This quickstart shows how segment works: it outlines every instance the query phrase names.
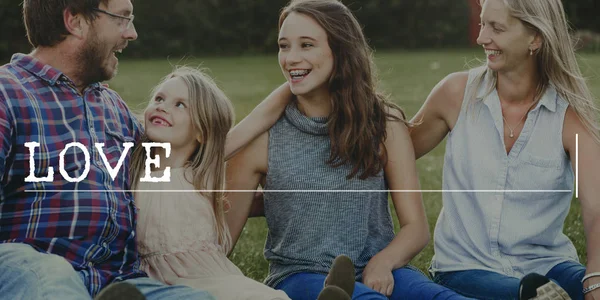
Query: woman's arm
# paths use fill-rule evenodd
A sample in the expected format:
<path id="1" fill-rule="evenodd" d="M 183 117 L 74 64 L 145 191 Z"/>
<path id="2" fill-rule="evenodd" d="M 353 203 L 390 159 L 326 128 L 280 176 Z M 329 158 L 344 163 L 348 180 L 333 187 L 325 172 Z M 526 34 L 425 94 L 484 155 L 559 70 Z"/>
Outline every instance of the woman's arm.
<path id="1" fill-rule="evenodd" d="M 426 154 L 439 144 L 454 126 L 458 118 L 464 96 L 464 92 L 467 82 L 468 76 L 468 72 L 452 73 L 446 77 L 435 86 L 419 111 L 411 121 L 415 123 L 421 123 L 410 129 L 410 134 L 414 148 L 415 155 L 417 159 Z"/>
<path id="2" fill-rule="evenodd" d="M 225 148 L 225 159 L 229 160 L 235 153 L 259 135 L 267 130 L 279 119 L 285 108 L 292 98 L 292 94 L 288 83 L 286 82 L 275 90 L 264 100 L 248 115 L 229 132 L 227 138 Z"/>
<path id="3" fill-rule="evenodd" d="M 421 197 L 420 188 L 414 153 L 408 129 L 403 123 L 395 121 L 388 121 L 387 130 L 387 138 L 384 144 L 388 154 L 388 160 L 384 169 L 386 180 L 390 190 L 413 190 L 409 192 L 392 192 L 391 196 L 400 225 L 401 229 L 391 243 L 370 260 L 364 272 L 364 284 L 386 295 L 391 295 L 394 282 L 390 271 L 404 266 L 428 244 L 430 238 L 429 227 Z"/>
<path id="4" fill-rule="evenodd" d="M 599 183 L 600 173 L 600 146 L 584 126 L 573 109 L 569 107 L 566 114 L 563 129 L 563 144 L 570 157 L 573 170 L 578 170 L 578 194 L 581 205 L 582 215 L 584 228 L 587 244 L 587 274 L 592 273 L 600 272 L 600 225 L 600 187 Z M 593 277 L 584 281 L 583 286 L 587 287 L 594 284 L 600 283 L 600 277 Z M 586 295 L 585 299 L 600 299 L 600 288 Z M 576 161 L 576 134 L 578 134 L 579 143 L 578 152 L 578 164 Z"/>
<path id="5" fill-rule="evenodd" d="M 232 250 L 241 234 L 242 230 L 246 223 L 253 201 L 255 192 L 235 192 L 235 190 L 256 190 L 261 180 L 267 172 L 267 160 L 268 132 L 265 132 L 235 155 L 227 164 L 227 171 L 226 188 L 234 192 L 227 192 L 227 198 L 230 203 L 231 207 L 226 213 L 226 218 L 232 239 Z"/>

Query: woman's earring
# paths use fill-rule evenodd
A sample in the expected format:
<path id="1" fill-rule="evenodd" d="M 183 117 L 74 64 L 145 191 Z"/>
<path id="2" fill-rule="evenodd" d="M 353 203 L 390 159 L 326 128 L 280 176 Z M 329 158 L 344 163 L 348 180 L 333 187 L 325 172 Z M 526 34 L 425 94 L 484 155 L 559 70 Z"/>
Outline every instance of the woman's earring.
<path id="1" fill-rule="evenodd" d="M 533 50 L 532 49 L 528 49 L 530 50 L 530 56 L 534 55 L 533 54 Z"/>

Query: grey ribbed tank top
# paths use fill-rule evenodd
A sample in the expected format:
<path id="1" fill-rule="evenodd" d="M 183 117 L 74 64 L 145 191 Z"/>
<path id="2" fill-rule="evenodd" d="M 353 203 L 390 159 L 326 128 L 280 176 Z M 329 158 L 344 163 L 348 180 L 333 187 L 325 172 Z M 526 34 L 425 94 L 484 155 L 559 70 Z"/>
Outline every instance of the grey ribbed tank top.
<path id="1" fill-rule="evenodd" d="M 265 215 L 269 230 L 265 246 L 264 254 L 270 265 L 269 275 L 265 281 L 269 286 L 275 287 L 288 276 L 295 273 L 306 272 L 327 274 L 334 258 L 341 254 L 348 255 L 354 262 L 356 269 L 356 280 L 362 280 L 362 271 L 370 259 L 389 244 L 394 237 L 394 230 L 388 202 L 388 192 L 362 192 L 265 192 Z M 273 190 L 387 190 L 382 171 L 378 176 L 361 180 L 356 177 L 349 180 L 345 179 L 351 169 L 350 165 L 333 168 L 325 163 L 329 159 L 330 147 L 326 118 L 308 118 L 299 111 L 294 102 L 286 108 L 284 115 L 269 131 L 268 159 L 268 169 L 265 189 Z"/>

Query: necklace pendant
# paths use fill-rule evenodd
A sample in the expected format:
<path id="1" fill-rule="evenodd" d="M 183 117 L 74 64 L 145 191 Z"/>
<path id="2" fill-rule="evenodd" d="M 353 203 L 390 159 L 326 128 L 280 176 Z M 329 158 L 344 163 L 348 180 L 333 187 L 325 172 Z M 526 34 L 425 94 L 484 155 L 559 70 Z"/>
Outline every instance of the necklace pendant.
<path id="1" fill-rule="evenodd" d="M 510 138 L 514 138 L 514 135 L 511 131 L 509 135 Z"/>

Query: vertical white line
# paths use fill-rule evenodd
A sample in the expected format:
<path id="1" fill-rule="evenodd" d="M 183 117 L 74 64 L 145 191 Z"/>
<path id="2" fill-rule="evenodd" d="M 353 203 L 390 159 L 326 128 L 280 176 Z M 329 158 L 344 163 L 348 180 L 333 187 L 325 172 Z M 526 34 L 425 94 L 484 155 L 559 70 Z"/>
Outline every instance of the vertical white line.
<path id="1" fill-rule="evenodd" d="M 578 182 L 579 176 L 578 157 L 578 134 L 576 134 L 576 145 L 575 162 L 576 160 L 575 169 L 575 196 L 577 200 L 578 198 Z"/>

